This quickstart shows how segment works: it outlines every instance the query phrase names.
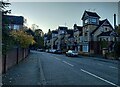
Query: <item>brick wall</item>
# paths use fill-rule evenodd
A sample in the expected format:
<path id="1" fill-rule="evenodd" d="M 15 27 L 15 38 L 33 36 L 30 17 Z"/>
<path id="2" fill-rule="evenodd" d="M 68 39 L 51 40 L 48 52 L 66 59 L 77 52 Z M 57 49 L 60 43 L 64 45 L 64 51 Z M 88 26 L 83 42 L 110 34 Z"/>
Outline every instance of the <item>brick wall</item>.
<path id="1" fill-rule="evenodd" d="M 27 49 L 19 48 L 14 48 L 10 50 L 5 54 L 7 55 L 3 55 L 2 58 L 2 72 L 4 73 L 14 65 L 17 64 L 22 60 L 27 57 L 29 53 L 29 49 L 25 48 Z"/>

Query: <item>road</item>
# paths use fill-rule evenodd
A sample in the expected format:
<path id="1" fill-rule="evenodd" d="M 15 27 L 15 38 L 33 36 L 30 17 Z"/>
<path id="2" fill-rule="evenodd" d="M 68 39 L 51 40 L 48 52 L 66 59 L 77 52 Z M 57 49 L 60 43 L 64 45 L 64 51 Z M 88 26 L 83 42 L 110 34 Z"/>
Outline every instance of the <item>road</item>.
<path id="1" fill-rule="evenodd" d="M 32 51 L 31 59 L 31 62 L 29 64 L 23 63 L 25 64 L 20 64 L 19 66 L 23 65 L 27 67 L 29 66 L 30 68 L 31 69 L 25 68 L 23 73 L 25 74 L 25 75 L 21 76 L 24 78 L 22 79 L 16 80 L 19 78 L 12 75 L 17 71 L 22 72 L 18 70 L 11 69 L 11 71 L 8 71 L 9 75 L 5 75 L 2 77 L 6 76 L 6 78 L 3 78 L 4 85 L 5 84 L 21 84 L 21 80 L 24 81 L 22 84 L 26 84 L 41 85 L 39 84 L 48 85 L 103 85 L 108 85 L 114 87 L 112 86 L 117 86 L 119 85 L 118 82 L 119 81 L 118 76 L 118 64 L 116 63 L 112 63 L 108 62 L 100 61 L 95 60 L 90 57 L 91 58 L 83 57 L 67 57 L 64 55 L 54 54 L 43 52 Z M 14 79 L 11 83 L 8 80 L 10 77 Z M 26 77 L 25 71 L 26 73 L 27 71 L 27 75 Z M 10 76 L 10 72 L 12 73 Z M 14 68 L 18 69 L 17 67 Z M 29 59 L 30 61 L 30 58 L 28 58 Z"/>

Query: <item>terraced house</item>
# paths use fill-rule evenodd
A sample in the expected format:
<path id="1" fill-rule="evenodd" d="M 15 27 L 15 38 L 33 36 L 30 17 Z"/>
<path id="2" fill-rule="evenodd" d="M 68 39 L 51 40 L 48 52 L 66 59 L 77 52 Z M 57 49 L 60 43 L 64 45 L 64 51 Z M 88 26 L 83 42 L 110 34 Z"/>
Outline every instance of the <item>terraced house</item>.
<path id="1" fill-rule="evenodd" d="M 110 23 L 107 19 L 101 20 L 100 21 L 100 17 L 96 12 L 84 11 L 83 15 L 81 19 L 83 24 L 81 25 L 83 26 L 79 26 L 76 24 L 74 24 L 73 29 L 69 29 L 66 27 L 61 27 L 59 26 L 57 30 L 53 31 L 52 30 L 51 48 L 54 49 L 68 50 L 70 49 L 78 51 L 79 53 L 86 54 L 101 54 L 103 48 L 107 48 L 108 51 L 112 51 L 114 47 L 113 47 L 114 45 L 115 37 L 112 35 L 115 34 L 114 29 Z M 45 41 L 49 40 L 50 37 L 46 37 L 45 35 L 45 38 L 49 38 Z"/>

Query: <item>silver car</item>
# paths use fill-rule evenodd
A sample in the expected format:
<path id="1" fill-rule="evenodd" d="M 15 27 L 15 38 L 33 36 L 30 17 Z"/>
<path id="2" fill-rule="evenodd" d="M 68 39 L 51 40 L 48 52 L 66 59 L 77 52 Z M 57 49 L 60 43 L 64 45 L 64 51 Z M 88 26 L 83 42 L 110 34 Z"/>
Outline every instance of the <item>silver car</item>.
<path id="1" fill-rule="evenodd" d="M 73 50 L 68 50 L 68 52 L 66 52 L 66 56 L 78 56 L 78 52 L 77 52 Z"/>

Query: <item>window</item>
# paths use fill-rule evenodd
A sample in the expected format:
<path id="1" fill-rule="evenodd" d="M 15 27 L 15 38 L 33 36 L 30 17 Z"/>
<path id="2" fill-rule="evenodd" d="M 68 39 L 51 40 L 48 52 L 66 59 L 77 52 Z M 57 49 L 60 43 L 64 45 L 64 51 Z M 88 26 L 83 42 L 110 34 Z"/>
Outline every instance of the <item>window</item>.
<path id="1" fill-rule="evenodd" d="M 100 38 L 100 41 L 102 41 L 102 38 Z"/>
<path id="2" fill-rule="evenodd" d="M 83 52 L 88 52 L 88 45 L 84 45 L 83 48 Z"/>
<path id="3" fill-rule="evenodd" d="M 91 21 L 91 23 L 97 23 L 97 22 L 96 18 L 92 18 Z"/>
<path id="4" fill-rule="evenodd" d="M 105 28 L 105 32 L 106 31 L 109 29 Z"/>
<path id="5" fill-rule="evenodd" d="M 14 25 L 14 29 L 18 30 L 19 29 L 19 25 Z"/>
<path id="6" fill-rule="evenodd" d="M 86 25 L 88 23 L 88 19 L 86 19 L 85 22 Z"/>

